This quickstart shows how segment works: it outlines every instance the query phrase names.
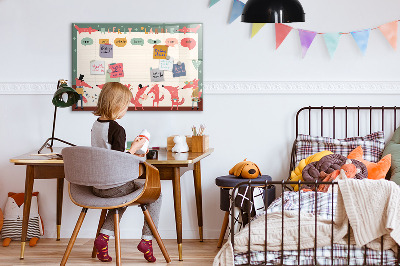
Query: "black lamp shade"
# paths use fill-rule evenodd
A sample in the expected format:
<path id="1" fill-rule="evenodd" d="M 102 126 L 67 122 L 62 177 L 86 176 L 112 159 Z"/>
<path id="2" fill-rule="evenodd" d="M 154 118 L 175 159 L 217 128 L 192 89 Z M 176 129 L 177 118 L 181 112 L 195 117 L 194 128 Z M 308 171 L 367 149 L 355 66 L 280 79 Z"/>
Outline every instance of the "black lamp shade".
<path id="1" fill-rule="evenodd" d="M 60 85 L 58 90 L 54 93 L 53 97 L 52 102 L 54 106 L 63 108 L 64 107 L 69 107 L 73 105 L 80 99 L 80 95 L 73 89 L 63 84 L 61 85 Z M 68 97 L 66 97 L 64 102 L 63 96 L 64 92 Z"/>
<path id="2" fill-rule="evenodd" d="M 303 8 L 301 4 L 298 0 L 249 0 L 245 5 L 242 15 L 242 22 L 253 23 L 280 23 L 301 22 L 305 22 L 305 14 Z"/>

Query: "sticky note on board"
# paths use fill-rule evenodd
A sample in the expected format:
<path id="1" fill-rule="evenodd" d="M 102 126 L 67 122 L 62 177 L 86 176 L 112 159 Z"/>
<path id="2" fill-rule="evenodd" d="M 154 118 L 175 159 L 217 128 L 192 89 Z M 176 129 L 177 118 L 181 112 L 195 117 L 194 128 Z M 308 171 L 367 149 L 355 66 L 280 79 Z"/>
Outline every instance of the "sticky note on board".
<path id="1" fill-rule="evenodd" d="M 93 43 L 93 39 L 88 37 L 86 37 L 81 40 L 81 44 L 85 46 L 90 45 L 94 44 Z"/>
<path id="2" fill-rule="evenodd" d="M 112 63 L 114 64 L 109 64 L 109 69 L 111 70 L 110 77 L 111 78 L 115 78 L 124 77 L 123 67 L 123 63 Z"/>
<path id="3" fill-rule="evenodd" d="M 109 44 L 109 39 L 99 39 L 99 44 Z"/>
<path id="4" fill-rule="evenodd" d="M 115 45 L 119 47 L 123 47 L 126 46 L 127 42 L 126 36 L 125 38 L 116 38 L 114 41 Z"/>
<path id="5" fill-rule="evenodd" d="M 174 60 L 173 58 L 168 58 L 170 59 L 160 59 L 159 66 L 159 68 L 160 70 L 171 71 L 173 70 L 173 66 Z"/>
<path id="6" fill-rule="evenodd" d="M 186 72 L 185 63 L 181 63 L 180 65 L 176 64 L 173 65 L 173 77 L 177 77 L 186 76 Z"/>
<path id="7" fill-rule="evenodd" d="M 115 78 L 111 78 L 110 75 L 110 73 L 106 72 L 106 82 L 120 82 L 120 78 L 119 77 Z"/>
<path id="8" fill-rule="evenodd" d="M 192 38 L 185 38 L 181 40 L 181 43 L 182 47 L 186 47 L 190 50 L 192 50 L 196 45 L 196 41 Z"/>
<path id="9" fill-rule="evenodd" d="M 153 46 L 154 48 L 153 55 L 153 59 L 166 59 L 166 57 L 168 53 L 168 46 L 166 45 L 155 45 Z"/>
<path id="10" fill-rule="evenodd" d="M 164 70 L 150 68 L 150 72 L 151 82 L 159 82 L 164 81 Z"/>
<path id="11" fill-rule="evenodd" d="M 132 39 L 131 40 L 131 44 L 134 45 L 138 45 L 143 46 L 144 44 L 144 39 L 140 38 L 134 38 Z"/>
<path id="12" fill-rule="evenodd" d="M 171 47 L 174 47 L 178 42 L 179 41 L 175 38 L 169 38 L 165 40 L 166 44 L 167 45 Z"/>
<path id="13" fill-rule="evenodd" d="M 93 60 L 90 63 L 90 71 L 91 75 L 104 75 L 105 73 L 105 61 Z"/>
<path id="14" fill-rule="evenodd" d="M 161 40 L 157 39 L 148 39 L 148 43 L 151 44 L 156 44 L 154 45 L 161 43 Z"/>
<path id="15" fill-rule="evenodd" d="M 113 58 L 113 45 L 111 44 L 100 44 L 99 55 L 102 58 Z"/>

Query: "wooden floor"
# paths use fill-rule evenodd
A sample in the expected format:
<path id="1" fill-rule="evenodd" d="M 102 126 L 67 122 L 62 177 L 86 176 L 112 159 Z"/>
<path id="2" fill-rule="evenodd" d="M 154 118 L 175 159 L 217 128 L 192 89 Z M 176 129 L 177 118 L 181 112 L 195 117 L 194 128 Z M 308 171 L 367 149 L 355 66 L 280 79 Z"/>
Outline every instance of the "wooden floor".
<path id="1" fill-rule="evenodd" d="M 122 254 L 122 265 L 167 265 L 171 266 L 176 265 L 212 265 L 213 259 L 219 250 L 216 248 L 217 244 L 217 240 L 204 240 L 204 242 L 199 242 L 199 240 L 183 240 L 183 261 L 178 261 L 178 252 L 176 240 L 163 240 L 172 261 L 169 265 L 166 263 L 156 242 L 154 241 L 153 246 L 157 260 L 155 264 L 150 264 L 143 258 L 143 254 L 136 249 L 136 247 L 140 240 L 121 240 Z M 12 241 L 9 247 L 4 247 L 0 246 L 0 265 L 59 265 L 68 243 L 69 239 L 63 239 L 59 242 L 54 239 L 40 239 L 36 247 L 26 247 L 24 260 L 19 260 L 20 248 L 20 242 Z M 113 263 L 103 263 L 96 259 L 91 258 L 91 253 L 93 245 L 93 240 L 89 239 L 77 239 L 68 261 L 67 265 L 115 265 L 114 259 L 114 244 L 112 238 L 110 242 L 109 253 L 113 258 Z"/>

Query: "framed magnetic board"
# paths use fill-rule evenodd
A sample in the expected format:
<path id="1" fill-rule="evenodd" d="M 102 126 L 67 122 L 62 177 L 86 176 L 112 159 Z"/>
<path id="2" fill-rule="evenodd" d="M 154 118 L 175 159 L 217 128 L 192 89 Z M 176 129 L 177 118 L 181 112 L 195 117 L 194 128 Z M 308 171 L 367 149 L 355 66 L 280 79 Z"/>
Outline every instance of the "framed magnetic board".
<path id="1" fill-rule="evenodd" d="M 203 105 L 203 25 L 199 23 L 158 24 L 142 23 L 72 23 L 72 85 L 82 97 L 72 109 L 76 111 L 92 111 L 96 109 L 97 101 L 100 92 L 106 82 L 120 82 L 131 90 L 133 96 L 128 110 L 135 111 L 203 111 Z"/>

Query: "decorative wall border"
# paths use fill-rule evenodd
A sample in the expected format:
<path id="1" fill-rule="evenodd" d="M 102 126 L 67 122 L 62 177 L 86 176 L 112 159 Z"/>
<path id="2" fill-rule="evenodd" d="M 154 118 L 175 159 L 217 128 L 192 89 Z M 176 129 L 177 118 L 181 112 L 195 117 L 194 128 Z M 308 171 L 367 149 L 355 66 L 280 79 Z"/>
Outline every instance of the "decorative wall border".
<path id="1" fill-rule="evenodd" d="M 209 95 L 262 94 L 400 94 L 400 81 L 325 81 L 321 82 L 313 81 L 279 81 L 265 82 L 225 81 L 210 81 L 204 83 L 204 91 L 205 95 Z M 43 82 L 31 83 L 15 83 L 0 83 L 0 95 L 37 94 L 54 94 L 56 87 L 56 82 L 52 83 Z"/>

